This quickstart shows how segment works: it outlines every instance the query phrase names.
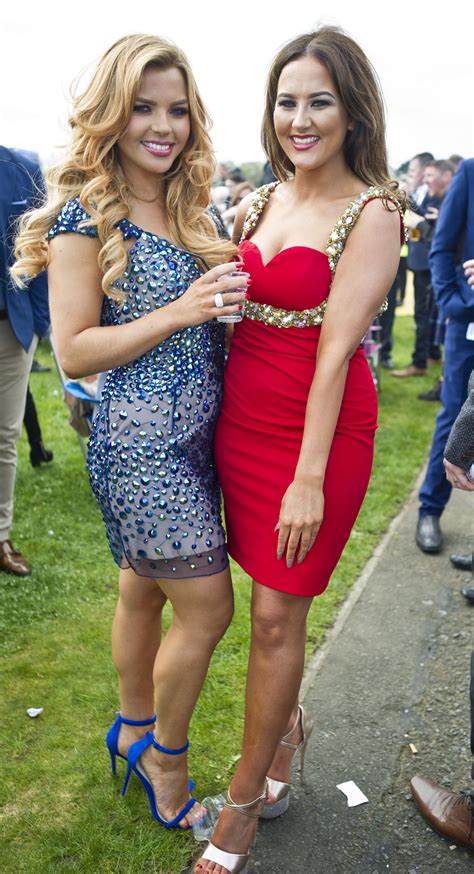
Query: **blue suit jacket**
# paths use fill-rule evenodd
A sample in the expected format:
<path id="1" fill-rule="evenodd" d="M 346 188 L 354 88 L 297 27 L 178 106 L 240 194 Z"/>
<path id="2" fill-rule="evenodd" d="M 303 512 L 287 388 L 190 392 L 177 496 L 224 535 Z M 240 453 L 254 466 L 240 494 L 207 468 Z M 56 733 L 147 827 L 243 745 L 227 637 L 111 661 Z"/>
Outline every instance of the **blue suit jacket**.
<path id="1" fill-rule="evenodd" d="M 30 282 L 27 289 L 18 289 L 13 283 L 9 273 L 9 268 L 13 262 L 13 244 L 17 219 L 28 209 L 42 202 L 44 190 L 44 183 L 37 158 L 33 153 L 10 149 L 0 146 L 0 278 L 5 305 L 13 332 L 26 351 L 30 347 L 34 333 L 41 337 L 47 333 L 49 325 L 48 291 L 46 271 Z"/>
<path id="2" fill-rule="evenodd" d="M 474 322 L 474 290 L 467 283 L 462 266 L 465 260 L 474 258 L 474 159 L 467 159 L 460 164 L 441 207 L 429 258 L 434 291 L 442 317 L 465 323 Z"/>

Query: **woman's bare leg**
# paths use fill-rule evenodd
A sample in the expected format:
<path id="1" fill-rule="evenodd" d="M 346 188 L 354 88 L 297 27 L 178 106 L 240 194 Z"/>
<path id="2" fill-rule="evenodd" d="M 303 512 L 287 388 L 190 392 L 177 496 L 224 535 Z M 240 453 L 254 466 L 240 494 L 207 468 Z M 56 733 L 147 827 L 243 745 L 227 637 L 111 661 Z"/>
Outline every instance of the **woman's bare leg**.
<path id="1" fill-rule="evenodd" d="M 238 769 L 231 783 L 232 798 L 237 803 L 249 802 L 261 794 L 278 745 L 292 718 L 303 672 L 307 614 L 313 599 L 288 595 L 254 583 L 252 597 L 252 630 L 246 698 L 246 715 L 242 755 Z M 215 845 L 230 853 L 245 853 L 252 842 L 257 822 L 225 808 L 221 815 L 213 837 Z M 200 859 L 194 868 L 197 873 L 227 874 L 227 869 L 213 863 Z"/>
<path id="2" fill-rule="evenodd" d="M 120 709 L 123 716 L 135 720 L 149 719 L 154 713 L 153 667 L 160 644 L 162 631 L 162 611 L 167 599 L 155 580 L 136 575 L 131 569 L 123 569 L 119 575 L 119 595 L 112 630 L 112 657 L 118 673 Z M 146 733 L 150 726 L 136 727 L 123 724 L 120 730 L 118 745 L 121 754 L 126 755 L 129 746 Z"/>
<path id="3" fill-rule="evenodd" d="M 153 672 L 157 718 L 155 733 L 156 740 L 164 747 L 176 749 L 185 745 L 192 715 L 205 678 L 213 651 L 225 632 L 231 620 L 233 611 L 233 596 L 229 569 L 213 576 L 184 580 L 160 580 L 160 587 L 173 606 L 173 618 L 156 656 Z M 189 798 L 186 754 L 170 756 L 149 747 L 143 754 L 141 761 L 153 786 L 157 805 L 161 816 L 168 821 L 174 818 L 187 802 Z"/>

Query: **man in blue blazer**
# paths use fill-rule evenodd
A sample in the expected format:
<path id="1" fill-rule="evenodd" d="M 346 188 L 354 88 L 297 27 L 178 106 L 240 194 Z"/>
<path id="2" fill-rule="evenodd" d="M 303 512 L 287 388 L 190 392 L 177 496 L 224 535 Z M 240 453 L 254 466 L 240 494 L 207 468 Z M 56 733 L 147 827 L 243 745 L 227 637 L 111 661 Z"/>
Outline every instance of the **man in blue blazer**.
<path id="1" fill-rule="evenodd" d="M 434 291 L 441 316 L 446 319 L 445 358 L 441 396 L 443 407 L 437 418 L 426 476 L 420 491 L 420 513 L 416 533 L 417 544 L 424 552 L 437 552 L 441 549 L 442 537 L 439 519 L 449 499 L 452 487 L 445 477 L 443 462 L 444 449 L 452 426 L 466 398 L 469 377 L 474 367 L 474 290 L 469 286 L 462 263 L 474 257 L 474 158 L 463 161 L 459 166 L 442 206 L 429 258 Z"/>
<path id="2" fill-rule="evenodd" d="M 13 546 L 10 539 L 13 511 L 13 497 L 16 472 L 16 444 L 20 436 L 24 413 L 29 371 L 37 341 L 47 333 L 49 325 L 47 278 L 45 272 L 33 280 L 27 289 L 18 290 L 10 278 L 9 269 L 13 262 L 13 245 L 17 218 L 43 198 L 44 184 L 37 158 L 33 153 L 10 149 L 0 146 L 0 570 L 20 576 L 30 575 L 31 568 L 23 556 Z"/>

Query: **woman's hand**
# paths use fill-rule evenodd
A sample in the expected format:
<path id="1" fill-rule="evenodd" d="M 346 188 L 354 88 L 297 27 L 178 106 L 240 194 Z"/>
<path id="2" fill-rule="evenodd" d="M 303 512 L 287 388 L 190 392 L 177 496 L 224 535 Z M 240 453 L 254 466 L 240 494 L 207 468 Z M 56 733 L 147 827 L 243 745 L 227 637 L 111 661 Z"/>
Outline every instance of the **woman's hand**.
<path id="1" fill-rule="evenodd" d="M 173 308 L 178 324 L 178 329 L 198 325 L 221 316 L 228 316 L 239 311 L 245 302 L 247 285 L 249 280 L 249 273 L 241 272 L 239 263 L 231 262 L 214 267 L 190 285 L 186 292 L 169 306 Z M 222 295 L 223 306 L 217 307 L 216 302 L 216 294 Z M 239 275 L 229 276 L 237 271 Z"/>
<path id="2" fill-rule="evenodd" d="M 286 559 L 287 567 L 291 568 L 299 546 L 297 562 L 300 564 L 314 544 L 323 519 L 324 507 L 324 498 L 321 480 L 312 478 L 297 478 L 291 483 L 284 496 L 282 501 L 279 520 L 276 527 L 279 532 L 277 548 L 277 558 L 281 559 L 286 551 Z"/>

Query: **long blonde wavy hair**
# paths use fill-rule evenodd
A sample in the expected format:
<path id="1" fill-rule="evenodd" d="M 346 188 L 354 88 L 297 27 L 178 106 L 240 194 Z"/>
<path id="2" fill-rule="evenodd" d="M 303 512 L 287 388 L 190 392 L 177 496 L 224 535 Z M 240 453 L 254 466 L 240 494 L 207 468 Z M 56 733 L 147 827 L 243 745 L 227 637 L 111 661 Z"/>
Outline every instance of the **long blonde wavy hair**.
<path id="1" fill-rule="evenodd" d="M 156 36 L 139 34 L 120 38 L 102 57 L 89 84 L 82 94 L 74 97 L 73 110 L 69 122 L 73 134 L 66 159 L 46 173 L 48 195 L 45 204 L 26 213 L 20 221 L 15 247 L 16 262 L 11 271 L 14 281 L 20 286 L 47 267 L 49 251 L 47 235 L 64 205 L 77 196 L 96 229 L 101 246 L 97 262 L 103 274 L 102 287 L 105 294 L 112 297 L 121 297 L 113 285 L 126 268 L 128 254 L 117 222 L 129 216 L 129 186 L 120 165 L 117 143 L 127 127 L 144 72 L 150 66 L 162 69 L 177 67 L 185 78 L 190 115 L 190 135 L 187 144 L 166 175 L 166 209 L 168 225 L 174 242 L 204 259 L 209 267 L 231 260 L 237 248 L 228 241 L 219 240 L 214 223 L 207 213 L 215 164 L 209 132 L 210 119 L 200 96 L 188 61 L 183 52 L 171 42 Z"/>

